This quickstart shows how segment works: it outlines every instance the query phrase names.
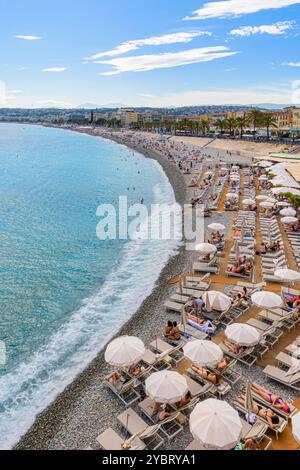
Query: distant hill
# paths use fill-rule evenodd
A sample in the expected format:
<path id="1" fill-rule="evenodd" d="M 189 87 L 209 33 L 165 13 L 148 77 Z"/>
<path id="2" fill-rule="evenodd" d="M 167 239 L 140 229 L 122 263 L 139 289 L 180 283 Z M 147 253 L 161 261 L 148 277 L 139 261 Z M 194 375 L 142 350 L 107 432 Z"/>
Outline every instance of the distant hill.
<path id="1" fill-rule="evenodd" d="M 258 103 L 260 104 L 255 104 L 254 107 L 257 107 L 268 110 L 282 110 L 282 109 L 287 107 L 291 105 L 285 104 L 280 104 L 262 103 Z"/>
<path id="2" fill-rule="evenodd" d="M 123 104 L 117 103 L 110 103 L 105 105 L 101 105 L 90 103 L 85 103 L 76 107 L 78 108 L 76 109 L 115 109 L 127 107 Z"/>

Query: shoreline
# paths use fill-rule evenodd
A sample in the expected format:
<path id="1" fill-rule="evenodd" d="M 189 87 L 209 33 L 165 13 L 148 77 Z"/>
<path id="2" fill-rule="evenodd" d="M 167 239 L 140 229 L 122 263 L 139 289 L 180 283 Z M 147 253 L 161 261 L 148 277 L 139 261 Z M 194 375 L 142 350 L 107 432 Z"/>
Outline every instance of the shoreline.
<path id="1" fill-rule="evenodd" d="M 105 363 L 104 356 L 105 346 L 98 353 L 94 359 L 83 372 L 78 375 L 56 398 L 53 402 L 36 417 L 34 423 L 13 448 L 21 450 L 74 449 L 83 449 L 89 446 L 91 442 L 86 440 L 84 431 L 83 436 L 78 435 L 78 431 L 72 433 L 74 414 L 81 407 L 77 421 L 82 415 L 82 425 L 87 427 L 87 422 L 96 420 L 98 424 L 90 422 L 88 434 L 97 429 L 94 439 L 111 424 L 105 424 L 106 418 L 110 421 L 115 415 L 122 411 L 122 407 L 112 399 L 108 392 L 102 385 L 101 377 L 105 376 L 112 368 Z M 168 284 L 168 280 L 186 269 L 192 255 L 181 246 L 178 254 L 170 258 L 160 275 L 152 292 L 133 315 L 116 333 L 114 337 L 122 335 L 137 335 L 147 343 L 154 339 L 153 331 L 160 332 L 166 320 L 166 315 L 163 305 L 169 293 L 171 288 Z M 154 151 L 146 149 L 141 146 L 126 144 L 116 137 L 111 139 L 107 137 L 95 134 L 92 129 L 64 129 L 76 132 L 83 133 L 91 136 L 105 138 L 136 151 L 147 158 L 151 158 L 159 163 L 166 175 L 173 189 L 176 201 L 180 204 L 184 204 L 186 197 L 186 190 L 183 176 L 174 164 L 168 161 L 165 157 Z M 98 405 L 102 402 L 107 402 L 104 410 Z M 145 329 L 145 323 L 149 326 L 148 333 Z M 177 319 L 175 314 L 173 320 Z"/>

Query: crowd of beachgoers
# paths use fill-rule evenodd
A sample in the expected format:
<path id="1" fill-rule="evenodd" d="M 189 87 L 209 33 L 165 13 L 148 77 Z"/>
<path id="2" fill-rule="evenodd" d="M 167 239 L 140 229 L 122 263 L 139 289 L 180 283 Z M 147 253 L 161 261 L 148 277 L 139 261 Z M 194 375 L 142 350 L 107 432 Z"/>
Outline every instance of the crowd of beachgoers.
<path id="1" fill-rule="evenodd" d="M 240 450 L 297 449 L 299 437 L 299 421 L 300 363 L 297 357 L 300 349 L 300 273 L 300 226 L 297 209 L 287 197 L 276 191 L 271 177 L 272 163 L 267 161 L 254 161 L 228 151 L 218 152 L 172 140 L 161 136 L 122 131 L 102 130 L 96 134 L 128 146 L 154 158 L 163 159 L 167 162 L 170 182 L 174 173 L 184 181 L 184 200 L 192 204 L 194 211 L 201 210 L 206 219 L 205 239 L 190 254 L 182 251 L 171 262 L 159 280 L 157 288 L 133 318 L 98 357 L 91 366 L 40 418 L 20 443 L 18 448 L 72 448 L 94 450 L 184 449 L 193 450 L 211 449 Z M 296 181 L 291 191 L 298 188 Z"/>

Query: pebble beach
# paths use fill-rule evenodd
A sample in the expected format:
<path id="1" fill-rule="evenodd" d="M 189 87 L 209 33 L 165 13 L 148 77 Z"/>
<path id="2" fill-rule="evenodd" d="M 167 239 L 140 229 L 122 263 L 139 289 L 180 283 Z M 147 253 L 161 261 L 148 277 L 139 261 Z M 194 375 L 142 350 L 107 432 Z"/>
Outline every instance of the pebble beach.
<path id="1" fill-rule="evenodd" d="M 33 449 L 44 450 L 85 449 L 91 447 L 96 450 L 101 448 L 96 441 L 97 436 L 110 427 L 121 432 L 116 417 L 125 409 L 103 384 L 102 379 L 113 369 L 104 361 L 104 350 L 102 350 L 85 371 L 78 376 L 75 381 L 66 388 L 47 409 L 38 416 L 34 424 L 16 446 L 16 449 L 27 450 Z M 128 322 L 116 333 L 116 337 L 122 335 L 137 336 L 143 340 L 146 345 L 160 335 L 167 320 L 178 320 L 178 315 L 165 312 L 164 304 L 173 289 L 168 283 L 170 279 L 188 270 L 191 262 L 195 260 L 195 252 L 186 251 L 183 246 L 176 257 L 171 258 L 160 276 L 152 293 Z M 118 133 L 109 135 L 98 130 L 77 128 L 73 130 L 111 139 L 118 143 L 126 145 L 149 158 L 155 159 L 162 167 L 173 187 L 177 202 L 182 205 L 189 201 L 185 179 L 174 163 L 170 161 L 163 155 L 152 149 L 146 148 L 139 143 L 135 144 L 129 142 Z M 216 150 L 210 153 L 212 161 L 223 161 L 230 163 L 250 164 L 251 159 L 246 157 Z M 261 369 L 255 366 L 250 369 L 238 365 L 238 369 L 244 376 L 268 388 L 269 384 Z M 167 445 L 166 449 L 173 450 L 185 449 L 191 441 L 191 433 L 183 433 Z M 272 389 L 274 393 L 283 394 L 285 398 L 292 402 L 297 398 L 297 393 L 275 383 Z M 217 222 L 228 223 L 229 219 L 225 214 L 215 212 L 210 219 L 210 223 Z M 240 385 L 238 384 L 232 388 L 230 395 L 227 398 L 229 402 L 238 394 Z"/>

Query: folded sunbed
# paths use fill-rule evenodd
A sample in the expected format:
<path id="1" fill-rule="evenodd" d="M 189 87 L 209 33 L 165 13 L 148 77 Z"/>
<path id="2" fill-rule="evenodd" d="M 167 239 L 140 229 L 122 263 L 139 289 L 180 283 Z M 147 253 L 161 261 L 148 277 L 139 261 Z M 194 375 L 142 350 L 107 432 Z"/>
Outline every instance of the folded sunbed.
<path id="1" fill-rule="evenodd" d="M 143 442 L 148 449 L 155 450 L 159 448 L 164 444 L 164 440 L 160 434 L 160 425 L 149 426 L 131 407 L 117 417 L 118 421 L 132 436 L 138 435 L 139 439 Z"/>
<path id="2" fill-rule="evenodd" d="M 124 451 L 125 440 L 111 428 L 109 428 L 103 433 L 97 437 L 97 441 L 104 450 L 111 451 Z M 131 450 L 142 450 L 146 449 L 146 445 L 139 438 L 135 438 L 128 446 L 132 445 L 131 446 Z"/>

